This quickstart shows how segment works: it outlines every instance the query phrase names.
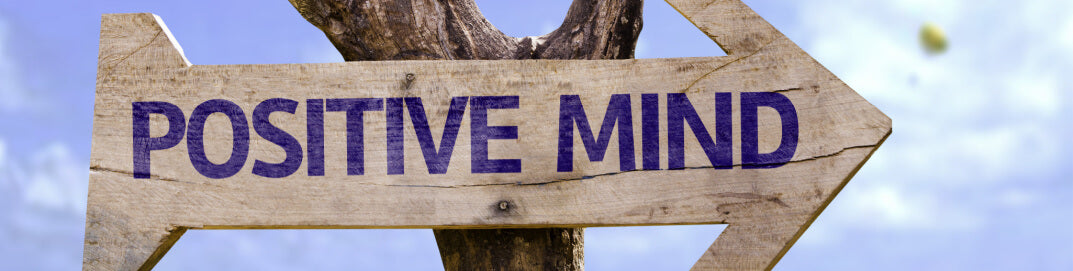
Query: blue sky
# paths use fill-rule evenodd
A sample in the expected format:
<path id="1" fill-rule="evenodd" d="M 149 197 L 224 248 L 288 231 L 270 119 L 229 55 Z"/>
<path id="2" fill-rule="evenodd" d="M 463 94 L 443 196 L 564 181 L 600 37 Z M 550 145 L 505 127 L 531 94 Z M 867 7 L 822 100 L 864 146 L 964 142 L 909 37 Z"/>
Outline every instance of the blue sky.
<path id="1" fill-rule="evenodd" d="M 1073 122 L 1073 7 L 1073 2 L 1058 0 L 999 1 L 907 0 L 884 1 L 842 0 L 784 1 L 745 1 L 820 62 L 892 118 L 895 132 L 779 263 L 778 270 L 1073 270 Z M 317 63 L 343 61 L 321 32 L 303 20 L 287 1 L 186 1 L 0 1 L 0 270 L 68 270 L 80 268 L 100 14 L 150 11 L 162 17 L 193 64 Z M 430 230 L 260 230 L 256 231 L 189 231 L 159 264 L 158 270 L 352 270 L 441 270 L 435 243 Z M 687 270 L 719 233 L 722 225 L 587 229 L 586 261 L 588 270 Z M 638 46 L 637 58 L 722 55 L 718 48 L 664 2 L 651 0 L 645 3 L 645 24 Z M 559 26 L 570 1 L 478 1 L 483 13 L 500 29 L 513 36 L 541 35 Z M 951 41 L 948 53 L 929 57 L 920 47 L 916 31 L 929 20 L 944 28 Z"/>

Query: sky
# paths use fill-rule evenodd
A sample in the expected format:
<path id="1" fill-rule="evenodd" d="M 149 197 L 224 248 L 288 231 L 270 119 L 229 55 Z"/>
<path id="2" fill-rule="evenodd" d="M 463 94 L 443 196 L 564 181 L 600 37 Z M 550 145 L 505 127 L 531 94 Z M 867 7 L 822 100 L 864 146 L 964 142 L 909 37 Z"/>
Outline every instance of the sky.
<path id="1" fill-rule="evenodd" d="M 861 0 L 745 1 L 748 5 L 893 120 L 893 134 L 774 268 L 780 270 L 1073 270 L 1073 133 L 1073 15 L 1073 2 L 1061 0 L 996 1 L 918 0 L 870 1 Z M 321 63 L 343 61 L 321 32 L 303 20 L 287 1 L 76 1 L 0 1 L 0 270 L 73 270 L 81 267 L 89 154 L 100 16 L 105 13 L 151 12 L 161 16 L 193 64 Z M 163 270 L 442 270 L 431 230 L 196 230 L 187 232 L 156 267 Z M 724 228 L 719 225 L 586 229 L 586 269 L 590 270 L 687 270 Z M 645 1 L 644 22 L 636 53 L 638 58 L 656 58 L 723 55 L 718 47 L 663 1 Z M 511 36 L 543 35 L 560 25 L 570 1 L 477 0 L 482 12 L 497 27 Z M 921 48 L 917 32 L 926 21 L 944 28 L 951 44 L 946 54 L 930 55 Z"/>

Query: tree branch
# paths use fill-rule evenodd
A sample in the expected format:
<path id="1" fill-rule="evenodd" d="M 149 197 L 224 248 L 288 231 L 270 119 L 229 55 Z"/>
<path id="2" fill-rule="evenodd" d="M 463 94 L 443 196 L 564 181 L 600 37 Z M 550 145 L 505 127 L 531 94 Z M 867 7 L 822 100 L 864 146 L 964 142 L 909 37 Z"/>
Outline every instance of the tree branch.
<path id="1" fill-rule="evenodd" d="M 472 0 L 289 0 L 304 18 L 323 31 L 347 61 L 377 60 L 486 59 L 632 59 L 637 37 L 642 27 L 642 0 L 574 0 L 562 25 L 554 31 L 543 36 L 516 38 L 505 35 L 486 20 Z"/>

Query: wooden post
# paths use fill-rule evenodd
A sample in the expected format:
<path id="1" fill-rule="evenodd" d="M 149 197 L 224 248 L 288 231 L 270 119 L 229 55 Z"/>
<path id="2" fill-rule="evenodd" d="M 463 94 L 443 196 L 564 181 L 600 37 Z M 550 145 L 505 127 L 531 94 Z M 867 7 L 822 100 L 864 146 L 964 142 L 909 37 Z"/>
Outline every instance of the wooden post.
<path id="1" fill-rule="evenodd" d="M 311 23 L 323 31 L 347 61 L 387 60 L 542 59 L 633 59 L 635 45 L 642 26 L 642 0 L 574 0 L 562 25 L 554 31 L 543 36 L 516 38 L 505 35 L 486 20 L 472 0 L 382 0 L 360 1 L 290 0 L 293 6 Z M 543 228 L 539 229 L 434 230 L 445 270 L 583 270 L 583 228 Z"/>

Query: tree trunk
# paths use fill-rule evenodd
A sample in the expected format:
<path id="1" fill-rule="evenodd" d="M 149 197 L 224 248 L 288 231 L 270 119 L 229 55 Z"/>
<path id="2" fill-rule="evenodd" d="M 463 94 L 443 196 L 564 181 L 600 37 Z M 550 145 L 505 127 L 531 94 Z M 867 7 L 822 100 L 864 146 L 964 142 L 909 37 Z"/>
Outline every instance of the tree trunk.
<path id="1" fill-rule="evenodd" d="M 642 27 L 642 0 L 574 0 L 562 25 L 547 35 L 516 38 L 505 35 L 483 17 L 473 0 L 289 0 L 302 16 L 323 32 L 347 61 L 386 60 L 547 59 L 633 59 L 637 37 Z M 438 230 L 434 231 L 445 269 L 449 271 L 460 270 L 583 270 L 583 228 L 547 228 L 542 229 Z"/>

